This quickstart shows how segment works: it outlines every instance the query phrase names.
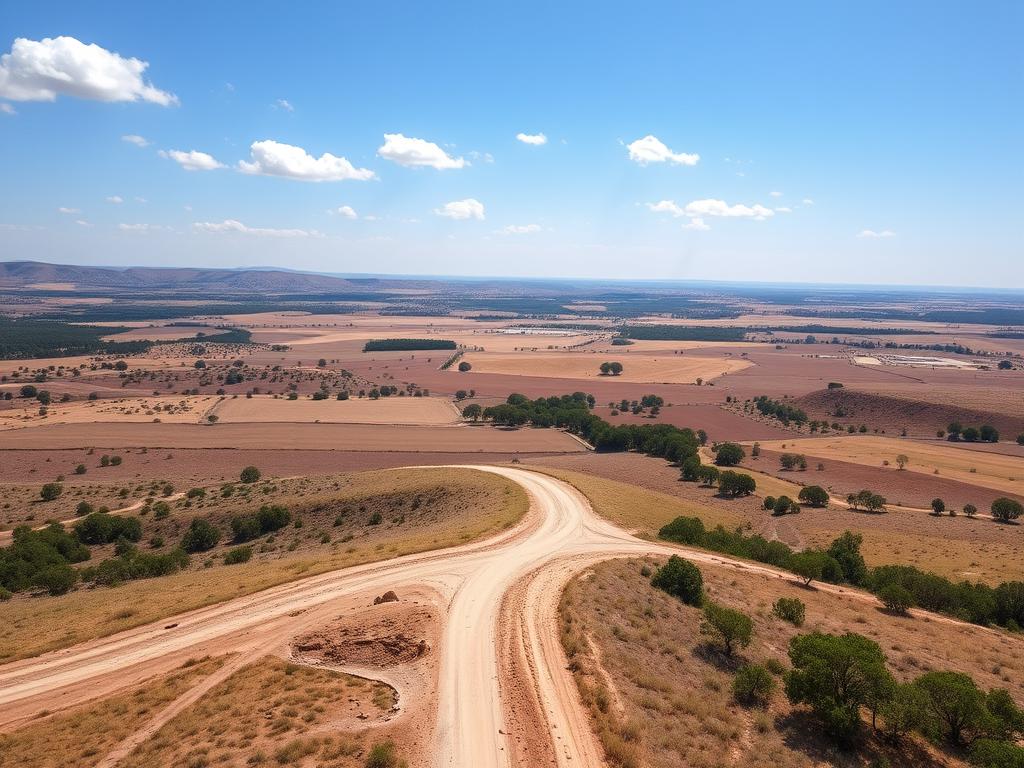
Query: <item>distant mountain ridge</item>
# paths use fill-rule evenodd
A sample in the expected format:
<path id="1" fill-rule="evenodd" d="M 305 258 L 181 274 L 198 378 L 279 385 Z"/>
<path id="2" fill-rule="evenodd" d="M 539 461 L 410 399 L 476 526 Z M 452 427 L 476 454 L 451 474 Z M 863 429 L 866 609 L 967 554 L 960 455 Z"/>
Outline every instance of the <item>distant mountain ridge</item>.
<path id="1" fill-rule="evenodd" d="M 351 291 L 361 292 L 415 287 L 418 281 L 377 279 L 351 279 L 277 269 L 218 269 L 135 267 L 123 268 L 64 265 L 30 261 L 0 262 L 0 289 L 23 289 L 50 284 L 69 284 L 77 288 L 116 290 L 136 289 L 153 290 L 204 290 L 279 293 L 329 293 Z"/>

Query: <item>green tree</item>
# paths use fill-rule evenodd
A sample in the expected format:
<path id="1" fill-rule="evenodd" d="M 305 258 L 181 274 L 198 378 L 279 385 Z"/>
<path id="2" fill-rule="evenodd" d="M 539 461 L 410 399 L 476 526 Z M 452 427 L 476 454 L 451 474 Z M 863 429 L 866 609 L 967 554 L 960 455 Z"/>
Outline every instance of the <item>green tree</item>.
<path id="1" fill-rule="evenodd" d="M 243 483 L 249 484 L 257 482 L 261 477 L 261 472 L 256 466 L 247 466 L 240 472 L 240 481 Z"/>
<path id="2" fill-rule="evenodd" d="M 714 466 L 701 464 L 697 472 L 697 477 L 702 485 L 711 486 L 717 484 L 720 474 L 719 470 Z"/>
<path id="3" fill-rule="evenodd" d="M 798 495 L 799 501 L 814 507 L 822 508 L 827 507 L 829 500 L 829 493 L 823 488 L 816 485 L 802 487 Z"/>
<path id="4" fill-rule="evenodd" d="M 747 665 L 740 668 L 735 675 L 733 683 L 733 694 L 736 700 L 742 703 L 766 707 L 776 686 L 774 678 L 766 668 L 760 665 Z"/>
<path id="5" fill-rule="evenodd" d="M 787 470 L 792 470 L 798 466 L 803 461 L 806 467 L 806 463 L 804 458 L 802 455 L 793 453 L 783 453 L 779 459 L 782 469 Z"/>
<path id="6" fill-rule="evenodd" d="M 906 465 L 909 463 L 909 457 L 904 454 L 900 454 L 896 456 L 896 463 L 900 471 L 904 470 Z"/>
<path id="7" fill-rule="evenodd" d="M 826 553 L 838 563 L 842 571 L 842 577 L 845 582 L 856 585 L 862 585 L 867 581 L 868 570 L 860 549 L 864 536 L 846 531 L 831 543 Z"/>
<path id="8" fill-rule="evenodd" d="M 42 500 L 47 502 L 55 500 L 63 493 L 63 487 L 60 483 L 52 482 L 43 485 L 40 490 L 39 494 Z"/>
<path id="9" fill-rule="evenodd" d="M 882 730 L 885 736 L 892 742 L 898 742 L 901 737 L 907 733 L 921 728 L 925 720 L 926 714 L 927 700 L 922 690 L 913 684 L 896 684 L 887 700 L 881 703 L 879 711 L 884 723 Z"/>
<path id="10" fill-rule="evenodd" d="M 699 456 L 695 455 L 689 455 L 680 465 L 680 479 L 687 482 L 694 482 L 698 480 L 700 470 L 702 466 Z"/>
<path id="11" fill-rule="evenodd" d="M 463 418 L 471 420 L 474 422 L 478 421 L 482 415 L 483 409 L 478 403 L 473 403 L 463 407 L 462 414 Z"/>
<path id="12" fill-rule="evenodd" d="M 899 615 L 906 615 L 909 609 L 914 606 L 915 602 L 912 593 L 900 584 L 894 583 L 889 583 L 883 587 L 878 593 L 878 597 L 889 612 Z"/>
<path id="13" fill-rule="evenodd" d="M 964 505 L 963 510 L 965 515 L 969 517 L 974 517 L 977 513 L 977 507 L 974 505 L 969 503 Z"/>
<path id="14" fill-rule="evenodd" d="M 701 627 L 701 633 L 711 637 L 713 642 L 719 644 L 727 657 L 731 657 L 736 647 L 748 647 L 753 634 L 753 623 L 750 617 L 740 611 L 728 608 L 712 602 L 707 602 L 704 606 L 704 617 Z"/>
<path id="15" fill-rule="evenodd" d="M 738 465 L 744 459 L 746 455 L 743 447 L 736 443 L 732 442 L 725 442 L 718 445 L 715 454 L 715 465 L 729 467 Z"/>
<path id="16" fill-rule="evenodd" d="M 773 615 L 798 627 L 802 626 L 804 622 L 806 609 L 804 602 L 797 598 L 787 598 L 783 597 L 776 600 L 773 606 Z"/>
<path id="17" fill-rule="evenodd" d="M 657 570 L 651 581 L 652 586 L 661 589 L 688 604 L 697 606 L 701 605 L 703 598 L 703 582 L 702 575 L 698 567 L 691 562 L 676 555 L 672 555 L 665 564 Z"/>
<path id="18" fill-rule="evenodd" d="M 936 498 L 931 501 L 931 506 L 934 515 L 938 516 L 944 514 L 946 507 L 945 502 L 940 498 Z"/>
<path id="19" fill-rule="evenodd" d="M 207 551 L 216 546 L 220 539 L 220 531 L 208 521 L 202 518 L 196 518 L 191 521 L 190 527 L 182 538 L 181 546 L 187 552 L 200 552 Z"/>
<path id="20" fill-rule="evenodd" d="M 792 554 L 788 561 L 787 568 L 802 579 L 805 586 L 810 586 L 811 582 L 822 577 L 825 566 L 826 556 L 823 552 L 813 551 L 805 551 Z"/>
<path id="21" fill-rule="evenodd" d="M 968 743 L 994 725 L 994 719 L 986 707 L 985 695 L 967 674 L 949 671 L 934 671 L 926 673 L 915 680 L 914 684 L 925 694 L 926 728 L 929 732 L 943 737 L 955 745 Z"/>
<path id="22" fill-rule="evenodd" d="M 42 569 L 36 573 L 34 580 L 36 586 L 46 589 L 50 595 L 55 596 L 65 594 L 73 588 L 78 579 L 78 571 L 65 563 L 56 563 Z"/>
<path id="23" fill-rule="evenodd" d="M 999 522 L 1009 523 L 1020 517 L 1024 509 L 1020 503 L 1015 500 L 1004 497 L 1001 497 L 992 502 L 991 511 L 993 518 Z"/>
<path id="24" fill-rule="evenodd" d="M 971 745 L 969 756 L 971 764 L 988 768 L 1024 768 L 1024 748 L 1009 742 L 991 739 L 979 739 Z"/>
<path id="25" fill-rule="evenodd" d="M 789 654 L 793 667 L 786 679 L 786 695 L 793 704 L 807 704 L 823 722 L 827 733 L 842 743 L 848 744 L 854 741 L 860 729 L 860 709 L 871 702 L 886 680 L 891 678 L 885 668 L 885 656 L 878 644 L 858 634 L 833 635 L 815 632 L 794 637 L 790 642 Z"/>
<path id="26" fill-rule="evenodd" d="M 472 365 L 467 361 L 461 361 L 458 365 L 458 372 L 467 372 L 472 369 Z"/>
<path id="27" fill-rule="evenodd" d="M 730 470 L 725 470 L 719 474 L 719 489 L 722 494 L 733 497 L 751 495 L 756 489 L 756 482 L 752 476 Z"/>

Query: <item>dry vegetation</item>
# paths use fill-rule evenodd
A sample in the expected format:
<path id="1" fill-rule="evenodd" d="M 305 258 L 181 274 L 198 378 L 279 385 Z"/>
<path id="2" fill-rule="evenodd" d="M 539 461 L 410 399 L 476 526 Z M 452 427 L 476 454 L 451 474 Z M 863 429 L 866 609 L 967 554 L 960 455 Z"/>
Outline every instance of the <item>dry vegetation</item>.
<path id="1" fill-rule="evenodd" d="M 457 545 L 500 532 L 515 524 L 527 510 L 528 500 L 522 488 L 497 475 L 461 468 L 389 470 L 234 487 L 249 491 L 228 496 L 208 494 L 205 501 L 177 500 L 166 518 L 155 520 L 153 514 L 145 515 L 143 546 L 154 536 L 163 536 L 168 548 L 194 517 L 206 517 L 222 529 L 221 544 L 212 551 L 194 556 L 189 570 L 164 577 L 130 582 L 117 587 L 82 588 L 61 597 L 31 597 L 20 594 L 0 608 L 5 620 L 0 628 L 0 660 L 8 661 L 67 646 L 318 573 L 407 554 Z M 223 555 L 231 546 L 227 525 L 233 515 L 254 510 L 263 504 L 284 504 L 301 523 L 253 541 L 253 560 L 239 565 L 223 565 Z M 94 560 L 113 554 L 112 546 L 94 548 Z"/>
<path id="2" fill-rule="evenodd" d="M 366 752 L 382 735 L 376 732 L 385 723 L 396 700 L 392 689 L 382 684 L 330 670 L 306 667 L 267 656 L 230 676 L 166 725 L 119 764 L 124 768 L 147 768 L 151 766 L 238 766 L 251 765 L 316 766 L 324 768 L 351 768 L 364 765 Z"/>
<path id="3" fill-rule="evenodd" d="M 754 622 L 753 641 L 732 662 L 707 645 L 700 632 L 701 612 L 650 586 L 650 574 L 658 562 L 632 559 L 605 562 L 572 581 L 561 602 L 563 642 L 584 701 L 592 715 L 594 726 L 613 765 L 659 768 L 683 764 L 697 768 L 730 765 L 801 768 L 819 765 L 862 766 L 884 758 L 892 765 L 962 765 L 959 761 L 916 739 L 897 752 L 884 740 L 871 737 L 859 754 L 840 752 L 823 737 L 820 726 L 802 710 L 797 716 L 781 691 L 781 678 L 776 675 L 777 688 L 766 710 L 741 706 L 732 699 L 732 678 L 741 663 L 770 664 L 780 670 L 790 665 L 786 653 L 790 637 L 803 632 L 858 632 L 879 643 L 888 657 L 890 671 L 900 680 L 909 680 L 926 671 L 951 669 L 969 673 L 982 688 L 1005 687 L 1017 701 L 1024 700 L 1024 644 L 1019 637 L 928 617 L 894 617 L 879 609 L 768 577 L 701 565 L 706 591 L 714 601 L 749 614 Z M 771 606 L 778 597 L 798 597 L 808 605 L 806 623 L 799 629 L 773 616 Z"/>
<path id="4" fill-rule="evenodd" d="M 224 659 L 205 659 L 196 663 L 188 663 L 180 670 L 160 678 L 150 680 L 131 691 L 74 708 L 70 711 L 51 716 L 41 715 L 39 721 L 8 734 L 0 734 L 0 766 L 18 766 L 22 768 L 65 768 L 90 766 L 141 727 L 161 710 L 220 666 Z"/>

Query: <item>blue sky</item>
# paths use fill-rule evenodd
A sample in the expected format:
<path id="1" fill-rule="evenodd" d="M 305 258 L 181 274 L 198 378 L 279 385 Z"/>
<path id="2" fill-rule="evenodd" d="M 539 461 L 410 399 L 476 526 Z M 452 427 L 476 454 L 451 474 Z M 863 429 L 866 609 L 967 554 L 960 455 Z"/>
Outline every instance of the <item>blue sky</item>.
<path id="1" fill-rule="evenodd" d="M 1024 287 L 1022 192 L 1024 117 L 1024 3 L 1009 2 L 554 3 L 188 3 L 7 3 L 0 24 L 0 258 L 96 264 L 236 266 L 267 265 L 340 272 L 896 283 Z"/>

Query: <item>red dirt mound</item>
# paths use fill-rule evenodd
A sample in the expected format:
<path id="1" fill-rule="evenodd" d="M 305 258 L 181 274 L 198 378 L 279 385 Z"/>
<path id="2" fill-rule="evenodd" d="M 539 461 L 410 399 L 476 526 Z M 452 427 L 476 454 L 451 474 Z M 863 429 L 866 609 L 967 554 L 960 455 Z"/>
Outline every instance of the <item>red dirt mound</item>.
<path id="1" fill-rule="evenodd" d="M 424 608 L 397 609 L 375 619 L 362 613 L 358 621 L 342 620 L 332 625 L 297 638 L 292 645 L 294 651 L 305 659 L 337 666 L 390 667 L 414 661 L 428 654 L 431 646 L 426 638 L 430 623 L 434 620 L 430 611 Z"/>

